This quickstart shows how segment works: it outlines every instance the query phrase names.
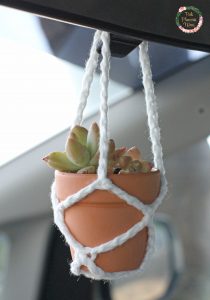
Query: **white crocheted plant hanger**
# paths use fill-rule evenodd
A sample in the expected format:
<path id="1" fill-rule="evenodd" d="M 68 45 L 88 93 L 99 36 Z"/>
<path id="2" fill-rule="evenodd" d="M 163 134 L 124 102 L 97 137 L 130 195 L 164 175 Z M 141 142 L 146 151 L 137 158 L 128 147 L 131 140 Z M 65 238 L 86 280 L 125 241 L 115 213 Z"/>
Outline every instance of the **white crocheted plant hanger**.
<path id="1" fill-rule="evenodd" d="M 96 31 L 91 49 L 89 58 L 87 62 L 82 86 L 82 90 L 76 118 L 73 126 L 82 123 L 84 109 L 86 106 L 94 73 L 97 67 L 99 56 L 97 49 L 98 45 L 102 42 L 102 50 L 101 48 L 102 60 L 100 65 L 101 71 L 101 77 L 100 82 L 101 86 L 100 99 L 101 97 L 100 112 L 100 137 L 99 148 L 100 152 L 99 165 L 97 172 L 97 179 L 92 183 L 76 193 L 68 197 L 64 201 L 59 202 L 56 196 L 55 183 L 53 183 L 52 188 L 51 197 L 54 214 L 54 221 L 64 236 L 68 244 L 75 249 L 74 258 L 71 264 L 71 272 L 76 275 L 84 275 L 90 278 L 100 280 L 100 279 L 109 280 L 116 279 L 143 271 L 146 263 L 154 250 L 154 238 L 155 240 L 153 217 L 155 212 L 161 203 L 167 192 L 167 184 L 162 156 L 162 147 L 160 141 L 160 131 L 158 123 L 158 116 L 154 91 L 154 85 L 152 79 L 152 75 L 148 53 L 148 43 L 145 41 L 141 43 L 139 54 L 143 77 L 143 84 L 144 86 L 149 129 L 155 168 L 159 169 L 161 174 L 161 187 L 159 195 L 153 203 L 149 205 L 142 204 L 141 200 L 130 195 L 111 182 L 107 177 L 108 133 L 107 135 L 108 123 L 107 115 L 108 109 L 107 101 L 108 99 L 108 91 L 110 60 L 110 36 L 108 32 Z M 96 189 L 110 191 L 116 195 L 127 203 L 143 213 L 144 217 L 126 232 L 117 236 L 112 240 L 92 248 L 83 246 L 74 238 L 64 222 L 64 211 L 76 203 L 82 200 Z M 145 227 L 148 227 L 148 241 L 146 253 L 142 263 L 137 270 L 110 273 L 104 271 L 94 263 L 98 254 L 109 251 L 121 245 L 134 236 Z M 86 266 L 89 271 L 82 270 L 80 266 Z"/>

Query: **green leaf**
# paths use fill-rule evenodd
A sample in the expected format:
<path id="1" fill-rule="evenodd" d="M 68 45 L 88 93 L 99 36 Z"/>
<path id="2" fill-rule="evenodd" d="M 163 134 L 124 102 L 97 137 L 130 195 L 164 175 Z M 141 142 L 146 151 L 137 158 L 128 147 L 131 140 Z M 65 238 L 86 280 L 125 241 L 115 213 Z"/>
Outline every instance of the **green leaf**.
<path id="1" fill-rule="evenodd" d="M 95 166 L 98 167 L 99 157 L 100 153 L 99 152 L 99 148 L 93 157 L 92 157 L 89 163 L 91 166 Z"/>
<path id="2" fill-rule="evenodd" d="M 79 167 L 73 164 L 67 157 L 65 152 L 54 152 L 50 153 L 45 157 L 43 159 L 48 165 L 50 167 L 57 170 L 64 172 L 75 172 L 79 170 Z"/>
<path id="3" fill-rule="evenodd" d="M 90 153 L 91 157 L 93 157 L 98 149 L 99 145 L 99 139 L 100 133 L 99 128 L 97 124 L 98 123 L 93 123 L 90 128 L 88 132 L 87 139 L 87 146 Z"/>
<path id="4" fill-rule="evenodd" d="M 81 168 L 87 166 L 89 161 L 90 161 L 90 154 L 87 148 L 83 145 L 73 138 L 69 138 L 66 144 L 66 154 L 69 160 L 73 162 L 73 163 Z"/>
<path id="5" fill-rule="evenodd" d="M 80 144 L 85 145 L 86 145 L 87 141 L 87 137 L 88 133 L 87 129 L 81 126 L 77 125 L 71 130 L 71 134 L 72 133 L 74 134 L 76 139 Z"/>
<path id="6" fill-rule="evenodd" d="M 96 170 L 95 166 L 89 166 L 85 167 L 81 169 L 76 173 L 80 174 L 96 174 Z"/>

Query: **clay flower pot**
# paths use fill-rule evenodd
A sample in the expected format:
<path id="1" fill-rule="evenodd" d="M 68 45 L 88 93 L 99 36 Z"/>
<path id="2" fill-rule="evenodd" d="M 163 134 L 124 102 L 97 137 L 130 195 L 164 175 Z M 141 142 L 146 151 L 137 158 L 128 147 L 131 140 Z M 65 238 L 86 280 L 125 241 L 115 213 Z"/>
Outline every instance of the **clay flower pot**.
<path id="1" fill-rule="evenodd" d="M 117 196 L 108 191 L 102 190 L 95 190 L 94 192 L 65 211 L 65 222 L 69 230 L 78 241 L 85 246 L 94 247 L 111 240 L 118 235 L 123 233 L 143 218 L 143 214 L 133 207 L 127 204 Z M 117 272 L 138 269 L 143 259 L 146 251 L 148 238 L 148 229 L 144 228 L 142 231 L 122 245 L 110 251 L 98 255 L 96 259 L 95 263 L 106 272 Z M 149 173 L 127 174 L 113 174 L 109 176 L 113 183 L 124 190 L 128 193 L 142 200 L 144 204 L 150 204 L 154 202 L 160 191 L 160 171 L 154 171 Z M 63 173 L 56 170 L 55 175 L 56 192 L 59 201 L 63 201 L 66 197 L 75 193 L 84 187 L 96 180 L 97 174 L 83 174 Z M 74 249 L 71 249 L 72 257 L 74 256 Z"/>

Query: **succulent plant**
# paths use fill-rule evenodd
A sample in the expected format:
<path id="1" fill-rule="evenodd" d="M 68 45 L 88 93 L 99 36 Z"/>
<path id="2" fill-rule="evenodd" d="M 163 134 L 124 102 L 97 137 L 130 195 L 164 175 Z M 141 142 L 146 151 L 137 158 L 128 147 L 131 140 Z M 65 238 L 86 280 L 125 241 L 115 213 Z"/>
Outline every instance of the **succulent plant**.
<path id="1" fill-rule="evenodd" d="M 71 131 L 66 143 L 64 152 L 53 152 L 44 157 L 43 160 L 51 167 L 57 170 L 64 172 L 87 174 L 93 174 L 97 172 L 99 160 L 99 143 L 100 131 L 97 123 L 93 123 L 88 130 L 81 126 L 75 126 Z M 142 159 L 141 154 L 138 148 L 134 146 L 134 147 L 127 149 L 126 147 L 116 148 L 114 140 L 110 138 L 108 148 L 108 173 L 120 174 L 127 173 L 140 173 L 138 172 L 146 173 L 151 171 L 153 167 L 151 163 Z"/>

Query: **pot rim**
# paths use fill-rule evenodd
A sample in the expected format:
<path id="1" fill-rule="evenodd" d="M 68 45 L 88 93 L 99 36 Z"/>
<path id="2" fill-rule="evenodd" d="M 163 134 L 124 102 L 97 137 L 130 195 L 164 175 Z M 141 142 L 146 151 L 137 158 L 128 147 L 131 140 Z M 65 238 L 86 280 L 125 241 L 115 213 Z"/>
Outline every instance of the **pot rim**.
<path id="1" fill-rule="evenodd" d="M 145 173 L 139 173 L 117 174 L 110 174 L 106 177 L 109 179 L 115 184 L 122 189 L 126 191 L 126 188 L 117 184 L 116 181 L 121 182 L 122 180 L 125 182 L 125 177 L 127 177 L 126 182 L 132 182 L 134 178 L 134 177 L 140 181 L 146 178 L 150 181 L 154 178 L 159 177 L 160 177 L 160 170 L 156 170 L 151 172 Z M 71 173 L 63 172 L 56 170 L 55 171 L 55 178 L 60 178 L 61 181 L 65 179 L 66 180 L 70 182 L 72 180 L 80 182 L 80 181 L 85 183 L 84 187 L 90 184 L 96 180 L 97 180 L 97 174 L 85 174 Z M 109 201 L 109 198 L 105 201 L 103 201 L 95 200 L 93 197 L 86 199 L 86 201 L 81 201 L 76 205 L 83 205 L 81 204 L 91 205 L 96 204 L 97 206 L 100 202 L 101 205 L 105 204 L 107 207 L 107 205 L 116 204 L 126 206 L 128 205 L 123 200 L 119 198 L 114 200 L 113 199 Z M 152 204 L 155 200 L 155 199 L 150 201 L 146 200 L 141 200 L 144 204 L 148 205 Z M 132 195 L 140 200 L 142 198 L 134 195 Z M 111 191 L 107 191 L 106 189 L 105 192 L 111 193 Z M 100 191 L 100 189 L 95 191 L 99 192 Z M 105 191 L 101 190 L 103 192 Z M 128 190 L 127 193 L 129 193 Z"/>
<path id="2" fill-rule="evenodd" d="M 143 177 L 150 176 L 154 176 L 160 173 L 160 170 L 156 169 L 153 171 L 152 171 L 145 173 L 140 172 L 138 173 L 114 174 L 109 174 L 108 173 L 107 178 L 119 177 L 130 176 L 132 177 L 133 176 Z M 97 179 L 97 174 L 86 174 L 62 172 L 62 171 L 55 170 L 55 175 L 64 176 L 70 177 L 75 176 L 79 178 L 80 177 L 96 177 Z"/>

